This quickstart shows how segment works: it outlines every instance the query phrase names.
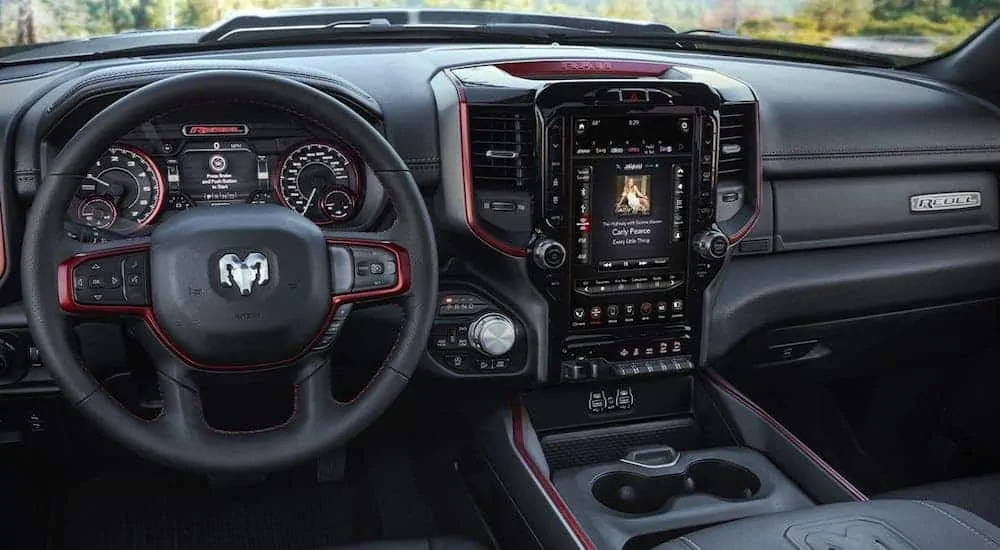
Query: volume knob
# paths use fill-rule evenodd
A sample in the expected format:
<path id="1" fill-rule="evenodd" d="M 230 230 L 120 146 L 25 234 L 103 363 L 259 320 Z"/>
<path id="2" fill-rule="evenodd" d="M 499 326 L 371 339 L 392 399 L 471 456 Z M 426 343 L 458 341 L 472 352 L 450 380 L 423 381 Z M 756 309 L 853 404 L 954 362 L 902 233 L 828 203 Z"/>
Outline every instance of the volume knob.
<path id="1" fill-rule="evenodd" d="M 723 233 L 714 230 L 710 230 L 697 235 L 694 240 L 696 250 L 704 259 L 711 260 L 716 260 L 724 258 L 729 248 L 729 239 Z"/>
<path id="2" fill-rule="evenodd" d="M 473 347 L 482 353 L 495 357 L 504 355 L 512 349 L 516 340 L 516 331 L 513 321 L 505 315 L 498 313 L 486 313 L 476 320 L 469 326 L 469 339 Z"/>
<path id="3" fill-rule="evenodd" d="M 535 263 L 542 269 L 551 270 L 559 269 L 565 262 L 567 253 L 565 247 L 560 243 L 552 239 L 545 238 L 541 240 L 534 246 L 533 255 Z"/>

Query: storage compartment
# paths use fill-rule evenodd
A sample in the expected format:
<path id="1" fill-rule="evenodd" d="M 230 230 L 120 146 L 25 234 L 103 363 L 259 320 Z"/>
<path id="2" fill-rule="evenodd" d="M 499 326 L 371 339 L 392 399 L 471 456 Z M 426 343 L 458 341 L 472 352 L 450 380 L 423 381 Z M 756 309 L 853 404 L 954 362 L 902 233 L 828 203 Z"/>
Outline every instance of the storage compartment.
<path id="1" fill-rule="evenodd" d="M 672 500 L 684 495 L 703 494 L 726 500 L 745 500 L 753 498 L 761 489 L 760 479 L 748 469 L 723 460 L 703 460 L 690 464 L 684 472 L 667 475 L 651 476 L 625 471 L 609 472 L 598 477 L 593 484 L 592 493 L 599 502 L 610 509 L 629 514 L 649 514 L 668 507 Z"/>

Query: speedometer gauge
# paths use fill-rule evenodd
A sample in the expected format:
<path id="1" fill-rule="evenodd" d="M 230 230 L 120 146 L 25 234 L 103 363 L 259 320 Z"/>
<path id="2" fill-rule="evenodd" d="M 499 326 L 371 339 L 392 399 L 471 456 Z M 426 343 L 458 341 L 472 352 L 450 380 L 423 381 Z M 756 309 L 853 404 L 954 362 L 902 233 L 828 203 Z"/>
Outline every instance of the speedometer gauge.
<path id="1" fill-rule="evenodd" d="M 333 146 L 322 143 L 308 143 L 298 147 L 289 153 L 279 167 L 276 183 L 276 191 L 284 204 L 319 224 L 346 221 L 355 215 L 355 197 L 359 194 L 360 187 L 358 171 L 351 158 Z M 330 197 L 341 197 L 335 208 L 331 203 Z"/>
<path id="2" fill-rule="evenodd" d="M 108 149 L 94 164 L 86 174 L 78 189 L 71 212 L 76 214 L 78 221 L 95 228 L 108 229 L 124 234 L 130 233 L 150 222 L 162 207 L 164 200 L 163 180 L 154 162 L 140 150 L 124 146 L 115 146 Z"/>

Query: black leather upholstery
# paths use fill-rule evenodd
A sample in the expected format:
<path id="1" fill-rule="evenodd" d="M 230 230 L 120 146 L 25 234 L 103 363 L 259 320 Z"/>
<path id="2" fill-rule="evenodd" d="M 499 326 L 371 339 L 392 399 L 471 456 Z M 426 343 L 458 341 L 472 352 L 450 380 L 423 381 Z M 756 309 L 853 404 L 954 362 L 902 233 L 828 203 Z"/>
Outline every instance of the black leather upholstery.
<path id="1" fill-rule="evenodd" d="M 877 499 L 902 499 L 931 500 L 953 505 L 973 513 L 995 525 L 1000 525 L 1000 475 L 986 476 L 962 479 L 913 487 L 878 495 Z"/>
<path id="2" fill-rule="evenodd" d="M 973 514 L 947 504 L 924 501 L 884 500 L 819 506 L 791 512 L 761 516 L 695 532 L 660 546 L 655 550 L 705 550 L 756 549 L 779 550 L 927 550 L 938 549 L 963 550 L 1000 549 L 1000 529 Z"/>
<path id="3" fill-rule="evenodd" d="M 484 550 L 484 547 L 470 540 L 453 537 L 436 537 L 428 539 L 418 539 L 399 541 L 386 541 L 362 543 L 346 546 L 329 547 L 319 550 Z"/>

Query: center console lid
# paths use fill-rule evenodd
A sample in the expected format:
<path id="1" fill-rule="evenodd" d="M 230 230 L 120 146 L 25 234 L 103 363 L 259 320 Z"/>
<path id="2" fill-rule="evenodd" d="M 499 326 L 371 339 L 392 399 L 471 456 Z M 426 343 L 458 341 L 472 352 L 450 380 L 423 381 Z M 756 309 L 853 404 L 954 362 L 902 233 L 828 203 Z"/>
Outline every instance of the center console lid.
<path id="1" fill-rule="evenodd" d="M 863 549 L 906 550 L 949 548 L 960 550 L 1000 548 L 1000 528 L 966 511 L 946 504 L 921 501 L 883 500 L 866 502 L 833 504 L 742 520 L 692 533 L 660 546 L 656 550 L 711 550 L 740 548 L 806 550 L 823 549 L 859 550 Z"/>

